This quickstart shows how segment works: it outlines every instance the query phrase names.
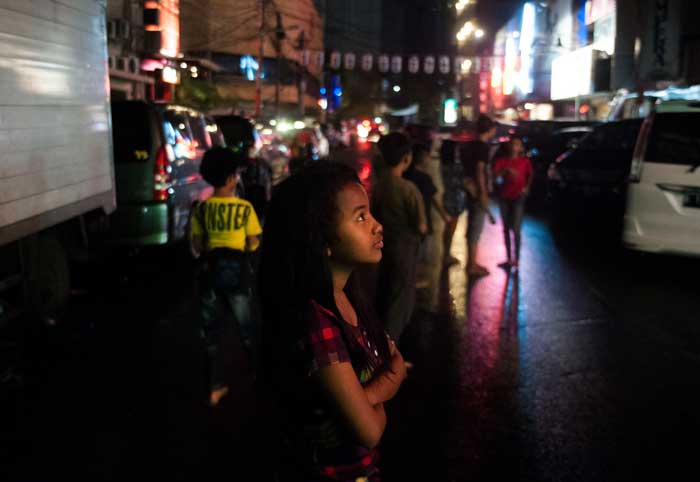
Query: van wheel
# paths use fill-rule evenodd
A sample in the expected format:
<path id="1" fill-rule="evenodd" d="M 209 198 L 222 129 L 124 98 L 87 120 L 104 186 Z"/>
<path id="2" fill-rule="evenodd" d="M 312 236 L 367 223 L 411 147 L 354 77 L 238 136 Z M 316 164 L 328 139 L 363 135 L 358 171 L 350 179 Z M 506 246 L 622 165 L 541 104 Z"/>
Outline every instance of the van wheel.
<path id="1" fill-rule="evenodd" d="M 56 324 L 65 311 L 68 303 L 70 290 L 70 270 L 66 250 L 58 238 L 51 234 L 41 234 L 30 241 L 27 254 L 28 292 L 29 311 L 35 315 L 42 321 L 50 325 Z"/>

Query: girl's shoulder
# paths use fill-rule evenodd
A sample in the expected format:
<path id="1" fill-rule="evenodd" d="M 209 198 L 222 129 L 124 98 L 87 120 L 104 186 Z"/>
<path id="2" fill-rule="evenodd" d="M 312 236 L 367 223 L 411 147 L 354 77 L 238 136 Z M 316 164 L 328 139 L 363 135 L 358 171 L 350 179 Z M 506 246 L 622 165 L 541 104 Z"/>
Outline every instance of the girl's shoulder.
<path id="1" fill-rule="evenodd" d="M 339 330 L 341 321 L 332 311 L 313 299 L 309 299 L 306 304 L 304 311 L 303 319 L 307 333 L 320 333 L 330 337 L 330 331 Z"/>

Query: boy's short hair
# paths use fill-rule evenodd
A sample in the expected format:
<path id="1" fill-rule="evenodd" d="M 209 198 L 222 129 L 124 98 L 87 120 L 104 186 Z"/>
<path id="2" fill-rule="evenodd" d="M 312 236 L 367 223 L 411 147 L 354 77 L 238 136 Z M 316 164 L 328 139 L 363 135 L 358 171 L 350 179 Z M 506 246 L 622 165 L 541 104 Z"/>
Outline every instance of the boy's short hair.
<path id="1" fill-rule="evenodd" d="M 214 147 L 206 151 L 202 159 L 200 167 L 200 173 L 206 182 L 216 188 L 224 186 L 230 176 L 236 175 L 236 173 L 244 168 L 247 162 L 247 155 L 241 151 L 234 151 L 228 148 L 222 147 Z"/>
<path id="2" fill-rule="evenodd" d="M 381 137 L 377 144 L 379 149 L 386 164 L 391 167 L 397 166 L 401 161 L 405 155 L 411 152 L 411 144 L 407 136 L 402 133 L 394 132 Z"/>
<path id="3" fill-rule="evenodd" d="M 494 121 L 491 118 L 484 114 L 480 114 L 476 121 L 476 131 L 478 136 L 485 133 L 492 129 L 495 125 Z"/>

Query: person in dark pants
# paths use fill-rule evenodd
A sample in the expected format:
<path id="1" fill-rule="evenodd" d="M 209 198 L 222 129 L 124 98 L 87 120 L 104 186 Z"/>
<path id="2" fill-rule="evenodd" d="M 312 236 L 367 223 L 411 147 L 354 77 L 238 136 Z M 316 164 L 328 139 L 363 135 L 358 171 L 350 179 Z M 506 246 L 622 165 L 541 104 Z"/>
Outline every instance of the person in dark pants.
<path id="1" fill-rule="evenodd" d="M 209 404 L 214 407 L 229 390 L 224 372 L 224 355 L 221 349 L 221 338 L 226 319 L 233 317 L 238 326 L 241 340 L 251 359 L 251 363 L 255 363 L 255 328 L 251 310 L 252 271 L 248 254 L 257 248 L 262 230 L 255 211 L 250 202 L 239 198 L 234 195 L 246 158 L 244 154 L 216 146 L 205 153 L 200 168 L 203 178 L 214 187 L 214 194 L 204 202 L 194 207 L 191 219 L 192 249 L 201 256 L 203 268 L 199 280 L 199 297 L 202 328 L 201 332 L 207 351 L 207 374 L 209 389 Z"/>
<path id="2" fill-rule="evenodd" d="M 466 269 L 468 275 L 478 277 L 488 275 L 489 271 L 483 266 L 478 263 L 478 243 L 483 229 L 485 218 L 488 217 L 491 223 L 496 223 L 489 209 L 489 201 L 487 181 L 487 165 L 489 157 L 489 146 L 487 142 L 495 133 L 495 124 L 488 116 L 481 114 L 476 122 L 476 129 L 477 139 L 464 143 L 460 150 L 460 158 L 464 167 L 464 184 L 467 194 L 468 225 L 466 235 L 468 247 L 468 257 Z"/>
<path id="3" fill-rule="evenodd" d="M 409 168 L 404 174 L 404 178 L 414 183 L 423 197 L 427 226 L 427 234 L 432 234 L 431 211 L 434 207 L 445 223 L 450 223 L 452 219 L 445 209 L 440 199 L 437 195 L 438 191 L 431 176 L 423 170 L 429 151 L 428 147 L 423 144 L 417 143 L 412 146 L 412 162 Z"/>
<path id="4" fill-rule="evenodd" d="M 466 192 L 464 186 L 464 169 L 459 159 L 458 143 L 455 140 L 447 139 L 442 142 L 440 149 L 440 160 L 441 174 L 444 188 L 443 197 L 443 205 L 445 210 L 450 216 L 450 222 L 446 222 L 443 237 L 443 251 L 444 265 L 448 267 L 459 263 L 458 259 L 450 254 L 453 237 L 456 229 L 459 216 L 464 212 L 466 205 Z"/>
<path id="5" fill-rule="evenodd" d="M 377 182 L 373 190 L 372 210 L 375 216 L 384 227 L 384 248 L 383 257 L 379 267 L 377 302 L 379 316 L 384 322 L 389 335 L 398 342 L 411 317 L 415 303 L 416 268 L 421 237 L 427 233 L 427 221 L 422 197 L 415 185 L 402 177 L 412 162 L 412 153 L 410 141 L 403 133 L 390 133 L 380 139 L 378 146 L 386 167 L 378 175 Z"/>
<path id="6" fill-rule="evenodd" d="M 520 234 L 526 198 L 529 192 L 533 177 L 533 170 L 530 160 L 523 154 L 524 150 L 522 140 L 514 137 L 508 143 L 505 157 L 497 158 L 494 163 L 493 172 L 502 220 L 507 257 L 507 262 L 502 266 L 516 270 L 519 266 L 521 238 Z M 511 233 L 513 238 L 511 244 Z"/>

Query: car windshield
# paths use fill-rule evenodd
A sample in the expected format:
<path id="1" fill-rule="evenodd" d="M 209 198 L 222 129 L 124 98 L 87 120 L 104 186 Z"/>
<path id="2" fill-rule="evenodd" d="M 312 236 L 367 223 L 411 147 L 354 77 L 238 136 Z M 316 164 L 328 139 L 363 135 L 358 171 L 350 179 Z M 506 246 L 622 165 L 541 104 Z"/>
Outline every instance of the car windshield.
<path id="1" fill-rule="evenodd" d="M 700 163 L 700 113 L 671 113 L 667 114 L 657 114 L 654 119 L 653 125 L 649 140 L 646 159 L 651 162 L 694 166 Z"/>

